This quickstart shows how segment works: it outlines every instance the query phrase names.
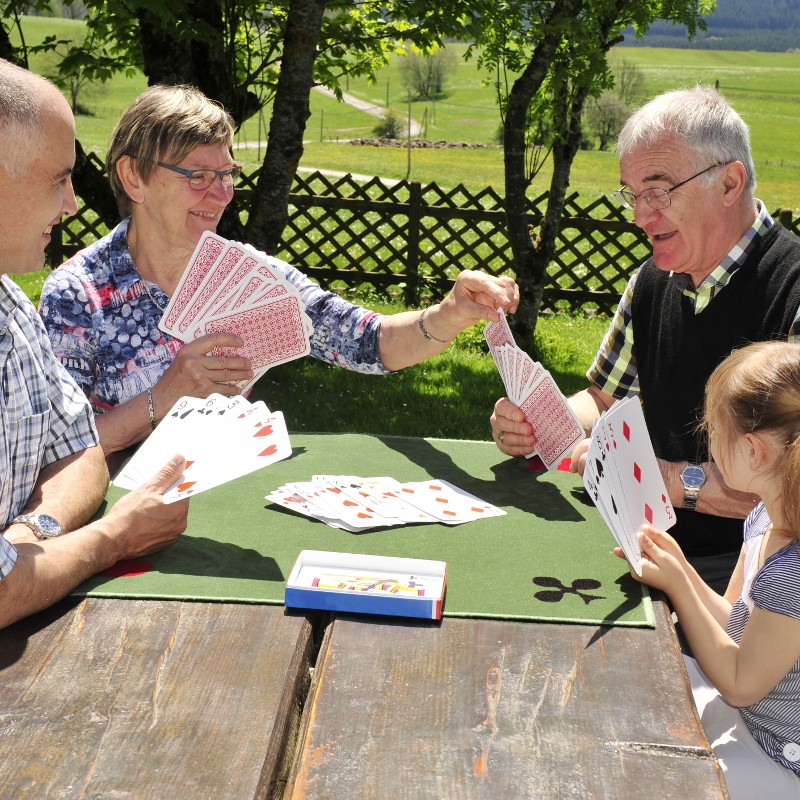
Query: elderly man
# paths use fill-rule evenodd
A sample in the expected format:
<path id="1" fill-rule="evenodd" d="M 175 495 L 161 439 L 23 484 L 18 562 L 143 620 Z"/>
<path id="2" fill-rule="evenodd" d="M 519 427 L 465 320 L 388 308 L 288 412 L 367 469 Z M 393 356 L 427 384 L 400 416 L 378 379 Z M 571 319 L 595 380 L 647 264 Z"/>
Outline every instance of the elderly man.
<path id="1" fill-rule="evenodd" d="M 0 59 L 0 379 L 2 383 L 0 403 L 0 627 L 52 604 L 88 577 L 122 559 L 151 553 L 174 541 L 186 527 L 187 503 L 165 505 L 160 494 L 180 477 L 184 462 L 177 455 L 146 485 L 119 501 L 104 519 L 84 525 L 99 506 L 108 484 L 108 473 L 87 400 L 56 359 L 35 308 L 6 274 L 40 270 L 52 226 L 77 209 L 70 176 L 75 162 L 75 125 L 68 103 L 51 83 Z"/>
<path id="2" fill-rule="evenodd" d="M 628 394 L 640 396 L 650 435 L 678 519 L 672 532 L 692 563 L 709 584 L 724 591 L 740 550 L 743 518 L 752 509 L 757 498 L 728 489 L 708 454 L 707 445 L 696 432 L 706 380 L 715 367 L 731 350 L 751 341 L 798 336 L 800 329 L 800 240 L 771 219 L 764 205 L 754 197 L 755 179 L 747 125 L 716 90 L 700 87 L 661 94 L 633 114 L 621 132 L 617 145 L 622 188 L 615 194 L 650 240 L 653 256 L 632 275 L 608 332 L 587 375 L 592 385 L 568 399 L 588 433 L 598 416 Z M 490 422 L 499 448 L 509 455 L 529 454 L 536 442 L 520 410 L 504 397 L 497 402 Z M 573 455 L 573 469 L 582 470 L 583 445 Z"/>

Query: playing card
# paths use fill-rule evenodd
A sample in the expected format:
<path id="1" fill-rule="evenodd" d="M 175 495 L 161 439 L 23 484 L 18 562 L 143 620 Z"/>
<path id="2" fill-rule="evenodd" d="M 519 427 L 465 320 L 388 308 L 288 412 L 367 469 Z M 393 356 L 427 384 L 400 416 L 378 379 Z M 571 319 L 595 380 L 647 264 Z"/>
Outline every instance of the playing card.
<path id="1" fill-rule="evenodd" d="M 190 497 L 260 469 L 285 458 L 291 454 L 291 447 L 282 412 L 270 412 L 265 415 L 254 414 L 245 418 L 233 418 L 233 425 L 217 428 L 217 435 L 205 437 L 186 444 L 187 465 L 180 480 L 164 494 L 164 502 L 169 503 Z"/>
<path id="2" fill-rule="evenodd" d="M 165 310 L 159 325 L 161 330 L 174 335 L 177 330 L 176 324 L 181 314 L 192 300 L 206 275 L 229 244 L 228 241 L 211 232 L 205 232 L 201 237 L 182 277 Z"/>
<path id="3" fill-rule="evenodd" d="M 675 523 L 675 515 L 654 453 L 639 399 L 631 396 L 616 403 L 604 416 L 604 424 L 613 438 L 614 458 L 622 494 L 625 499 L 631 524 L 636 531 L 644 524 L 649 524 L 660 530 L 666 530 Z"/>
<path id="4" fill-rule="evenodd" d="M 438 480 L 403 483 L 396 495 L 440 521 L 449 524 L 455 524 L 483 518 L 505 515 L 505 511 L 482 500 L 445 481 Z"/>
<path id="5" fill-rule="evenodd" d="M 234 271 L 238 264 L 246 260 L 245 251 L 231 242 L 227 246 L 208 271 L 175 324 L 176 336 L 186 342 L 192 340 L 192 326 L 195 321 L 204 317 L 213 300 L 226 281 Z"/>
<path id="6" fill-rule="evenodd" d="M 548 371 L 543 370 L 530 392 L 519 404 L 536 437 L 536 450 L 548 470 L 556 469 L 559 463 L 585 436 L 582 426 Z"/>
<path id="7" fill-rule="evenodd" d="M 621 493 L 613 460 L 613 450 L 599 420 L 594 425 L 590 439 L 583 479 L 584 485 L 597 508 L 629 562 L 640 575 L 641 549 L 628 517 L 625 499 Z"/>
<path id="8" fill-rule="evenodd" d="M 394 518 L 405 524 L 438 522 L 435 518 L 405 501 L 399 494 L 401 484 L 394 479 L 386 477 L 363 478 L 355 476 L 314 476 L 314 480 L 326 480 L 341 489 L 344 494 L 366 505 L 385 518 Z"/>
<path id="9" fill-rule="evenodd" d="M 287 296 L 264 301 L 257 306 L 252 306 L 242 311 L 233 311 L 205 322 L 204 333 L 230 333 L 238 335 L 246 344 L 240 348 L 214 348 L 213 355 L 243 356 L 249 359 L 254 372 L 261 374 L 271 367 L 308 354 L 310 350 L 310 344 L 304 320 L 305 314 L 303 303 L 297 296 Z M 254 383 L 255 379 L 236 385 L 243 390 Z"/>
<path id="10" fill-rule="evenodd" d="M 182 448 L 195 429 L 195 423 L 204 416 L 201 411 L 207 404 L 207 400 L 202 398 L 184 397 L 178 400 L 152 433 L 140 446 L 132 457 L 120 470 L 113 482 L 115 486 L 127 489 L 134 489 L 150 478 L 176 453 L 184 454 Z"/>

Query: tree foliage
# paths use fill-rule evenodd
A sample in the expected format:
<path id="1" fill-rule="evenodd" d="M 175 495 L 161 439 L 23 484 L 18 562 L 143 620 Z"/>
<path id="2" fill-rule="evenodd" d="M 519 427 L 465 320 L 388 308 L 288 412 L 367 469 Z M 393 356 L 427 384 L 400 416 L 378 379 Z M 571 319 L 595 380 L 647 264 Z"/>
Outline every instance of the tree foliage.
<path id="1" fill-rule="evenodd" d="M 506 211 L 517 279 L 521 290 L 521 305 L 512 325 L 524 345 L 531 345 L 548 268 L 553 254 L 567 194 L 571 166 L 582 139 L 582 118 L 588 98 L 598 98 L 614 84 L 608 60 L 609 49 L 621 41 L 622 31 L 630 26 L 640 35 L 658 18 L 681 22 L 692 36 L 703 24 L 701 15 L 711 9 L 714 0 L 498 0 L 487 0 L 480 5 L 482 13 L 471 18 L 468 28 L 479 63 L 494 72 L 501 110 L 503 114 Z M 534 176 L 542 169 L 547 153 L 553 158 L 547 204 L 537 225 L 532 229 L 528 221 L 526 192 Z M 551 132 L 545 147 L 531 147 L 530 123 Z"/>
<path id="2" fill-rule="evenodd" d="M 421 49 L 409 44 L 400 60 L 399 69 L 407 90 L 414 99 L 425 100 L 441 96 L 448 77 L 455 67 L 456 57 L 452 51 L 442 47 L 434 47 L 431 52 L 425 53 Z"/>

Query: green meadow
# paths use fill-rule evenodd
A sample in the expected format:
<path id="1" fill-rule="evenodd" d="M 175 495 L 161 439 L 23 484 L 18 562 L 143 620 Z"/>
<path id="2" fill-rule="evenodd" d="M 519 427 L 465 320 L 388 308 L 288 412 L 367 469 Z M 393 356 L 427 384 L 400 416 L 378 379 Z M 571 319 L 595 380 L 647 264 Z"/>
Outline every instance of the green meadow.
<path id="1" fill-rule="evenodd" d="M 306 358 L 269 371 L 255 388 L 251 399 L 263 399 L 272 407 L 284 410 L 292 431 L 323 430 L 476 439 L 489 437 L 488 414 L 503 388 L 478 327 L 463 334 L 440 356 L 381 380 L 352 373 Z M 491 185 L 503 190 L 502 151 L 492 143 L 500 120 L 491 75 L 480 75 L 474 63 L 460 61 L 439 101 L 410 103 L 411 118 L 423 125 L 425 139 L 476 144 L 478 148 L 423 148 L 355 146 L 347 140 L 371 136 L 378 119 L 314 91 L 301 169 L 323 169 L 400 179 L 408 177 L 447 188 L 463 184 L 472 191 Z M 758 194 L 770 208 L 800 209 L 800 138 L 794 133 L 800 112 L 800 54 L 618 48 L 611 57 L 631 61 L 644 72 L 648 97 L 672 88 L 715 82 L 750 124 L 759 180 Z M 535 333 L 535 350 L 567 395 L 586 385 L 584 375 L 608 324 L 603 317 L 558 314 L 541 317 Z M 112 127 L 127 104 L 147 86 L 143 76 L 117 77 L 105 85 L 89 88 L 79 99 L 92 113 L 77 116 L 77 134 L 85 148 L 103 156 Z M 617 162 L 612 152 L 580 151 L 573 166 L 570 189 L 589 200 L 611 192 L 618 182 Z M 364 79 L 346 81 L 341 89 L 359 99 L 393 111 L 400 119 L 408 119 L 409 105 L 395 58 L 371 84 Z M 267 107 L 259 118 L 248 120 L 237 135 L 236 158 L 252 171 L 263 159 L 270 111 Z M 81 30 L 81 22 L 29 17 L 24 23 L 28 42 L 40 41 L 46 34 L 73 35 Z M 402 310 L 400 305 L 375 296 L 355 296 L 355 300 L 384 313 Z M 36 298 L 45 272 L 20 279 L 31 297 Z M 532 183 L 532 194 L 548 189 L 548 169 Z M 49 68 L 45 58 L 33 61 L 32 68 L 46 75 Z M 462 53 L 465 45 L 450 45 Z"/>
<path id="2" fill-rule="evenodd" d="M 409 103 L 395 57 L 372 84 L 363 78 L 345 80 L 341 89 L 357 98 L 383 108 L 388 107 L 402 120 L 412 119 L 424 125 L 424 138 L 483 145 L 481 149 L 441 148 L 380 148 L 348 144 L 348 140 L 371 136 L 378 119 L 318 92 L 312 92 L 302 169 L 325 169 L 399 179 L 408 178 L 449 187 L 464 183 L 469 189 L 503 185 L 502 153 L 492 142 L 500 122 L 492 75 L 479 72 L 474 61 L 458 61 L 440 100 Z M 670 89 L 702 83 L 717 84 L 750 125 L 759 184 L 758 195 L 771 207 L 800 209 L 800 138 L 795 134 L 800 111 L 800 53 L 772 53 L 616 47 L 611 59 L 630 61 L 643 72 L 648 97 Z M 105 85 L 90 88 L 83 99 L 93 115 L 77 117 L 78 135 L 85 147 L 104 154 L 109 134 L 122 109 L 147 85 L 143 75 L 132 77 L 118 76 Z M 615 156 L 611 152 L 581 151 L 576 158 L 571 177 L 571 190 L 590 200 L 613 190 L 618 180 Z M 260 116 L 248 120 L 238 132 L 236 157 L 252 170 L 262 161 L 270 116 L 269 105 Z M 39 42 L 48 32 L 68 37 L 81 29 L 81 22 L 51 18 L 25 18 L 26 39 Z M 546 191 L 550 177 L 547 169 L 533 182 L 532 193 Z M 40 72 L 47 69 L 39 58 L 31 66 Z M 455 44 L 447 45 L 463 55 L 467 45 Z"/>

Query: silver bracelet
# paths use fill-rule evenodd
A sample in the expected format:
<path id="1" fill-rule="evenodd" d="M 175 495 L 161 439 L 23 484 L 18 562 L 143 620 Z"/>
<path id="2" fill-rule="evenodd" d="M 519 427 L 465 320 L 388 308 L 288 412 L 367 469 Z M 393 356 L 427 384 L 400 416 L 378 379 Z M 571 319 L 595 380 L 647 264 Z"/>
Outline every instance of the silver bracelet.
<path id="1" fill-rule="evenodd" d="M 449 344 L 451 340 L 442 340 L 432 335 L 426 328 L 424 322 L 424 317 L 429 308 L 423 310 L 418 319 L 418 325 L 422 333 L 426 340 L 445 344 Z"/>
<path id="2" fill-rule="evenodd" d="M 155 430 L 157 425 L 154 412 L 154 406 L 152 388 L 148 388 L 146 391 L 147 400 L 149 417 L 150 424 L 152 430 Z"/>

